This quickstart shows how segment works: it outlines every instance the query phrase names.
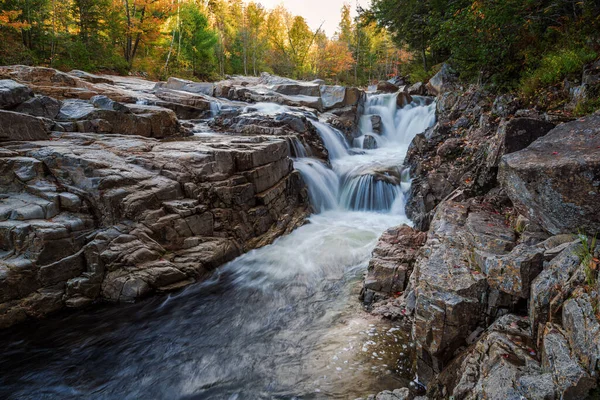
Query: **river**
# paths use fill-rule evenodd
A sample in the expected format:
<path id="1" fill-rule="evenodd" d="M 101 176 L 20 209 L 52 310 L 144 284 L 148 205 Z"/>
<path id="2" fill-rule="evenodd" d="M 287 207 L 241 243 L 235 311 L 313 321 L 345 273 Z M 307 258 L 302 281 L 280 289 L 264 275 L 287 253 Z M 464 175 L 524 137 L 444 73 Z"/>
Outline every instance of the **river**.
<path id="1" fill-rule="evenodd" d="M 404 195 L 411 184 L 401 166 L 411 139 L 435 122 L 435 105 L 419 97 L 402 109 L 397 109 L 395 95 L 369 95 L 360 124 L 363 135 L 351 144 L 346 142 L 341 133 L 320 121 L 313 121 L 330 153 L 329 164 L 310 158 L 300 144 L 295 145 L 295 165 L 308 185 L 310 197 L 318 213 L 310 217 L 310 222 L 272 244 L 244 255 L 217 270 L 211 278 L 175 294 L 147 299 L 136 304 L 108 306 L 61 314 L 0 333 L 0 399 L 350 399 L 409 384 L 409 361 L 401 356 L 410 352 L 410 345 L 397 326 L 365 313 L 357 300 L 361 279 L 378 238 L 386 228 L 409 222 L 404 213 Z M 359 148 L 370 135 L 377 144 L 377 149 L 363 150 Z M 381 133 L 373 134 L 372 114 L 381 117 Z"/>

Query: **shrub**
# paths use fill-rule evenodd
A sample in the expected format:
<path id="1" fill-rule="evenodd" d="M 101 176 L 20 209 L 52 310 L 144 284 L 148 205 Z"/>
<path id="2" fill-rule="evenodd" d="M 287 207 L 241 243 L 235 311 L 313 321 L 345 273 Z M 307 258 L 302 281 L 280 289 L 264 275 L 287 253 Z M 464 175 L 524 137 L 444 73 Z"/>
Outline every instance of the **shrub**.
<path id="1" fill-rule="evenodd" d="M 539 88 L 560 83 L 563 80 L 568 77 L 580 76 L 584 65 L 598 57 L 597 53 L 587 48 L 580 48 L 576 49 L 564 49 L 544 55 L 536 68 L 526 73 L 522 81 L 522 91 L 527 96 L 532 96 Z"/>

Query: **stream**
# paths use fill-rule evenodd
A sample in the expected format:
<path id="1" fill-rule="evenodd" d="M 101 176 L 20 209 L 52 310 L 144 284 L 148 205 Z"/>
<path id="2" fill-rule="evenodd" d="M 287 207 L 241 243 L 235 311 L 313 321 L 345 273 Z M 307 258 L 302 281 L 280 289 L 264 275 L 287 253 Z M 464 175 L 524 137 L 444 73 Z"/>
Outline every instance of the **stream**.
<path id="1" fill-rule="evenodd" d="M 211 278 L 174 294 L 150 298 L 135 304 L 104 306 L 56 315 L 42 321 L 30 322 L 0 334 L 0 399 L 352 399 L 387 389 L 407 386 L 410 381 L 408 358 L 403 363 L 402 355 L 411 351 L 410 344 L 397 326 L 365 312 L 357 299 L 363 274 L 378 238 L 387 228 L 409 222 L 404 213 L 404 196 L 410 186 L 408 175 L 401 167 L 411 139 L 435 123 L 435 104 L 416 96 L 411 104 L 398 109 L 393 95 L 368 95 L 360 125 L 362 135 L 349 144 L 339 131 L 318 120 L 313 121 L 330 154 L 329 165 L 311 157 L 300 142 L 293 142 L 294 163 L 307 184 L 311 201 L 317 211 L 306 224 L 269 246 L 247 253 L 217 270 Z M 372 114 L 381 117 L 380 134 L 373 134 Z M 362 149 L 365 140 L 377 142 L 377 149 Z"/>

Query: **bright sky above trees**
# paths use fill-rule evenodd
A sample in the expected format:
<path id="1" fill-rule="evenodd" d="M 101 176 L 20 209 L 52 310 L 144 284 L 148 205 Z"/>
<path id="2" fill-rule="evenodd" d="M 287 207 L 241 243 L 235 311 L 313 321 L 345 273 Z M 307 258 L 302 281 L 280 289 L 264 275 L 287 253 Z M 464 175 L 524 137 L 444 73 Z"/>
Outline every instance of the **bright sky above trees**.
<path id="1" fill-rule="evenodd" d="M 269 9 L 281 4 L 293 14 L 303 16 L 306 20 L 311 29 L 316 30 L 324 21 L 323 28 L 330 38 L 337 30 L 340 19 L 340 11 L 344 3 L 349 3 L 353 11 L 352 17 L 356 15 L 356 4 L 364 8 L 369 6 L 371 0 L 341 0 L 254 0 Z"/>

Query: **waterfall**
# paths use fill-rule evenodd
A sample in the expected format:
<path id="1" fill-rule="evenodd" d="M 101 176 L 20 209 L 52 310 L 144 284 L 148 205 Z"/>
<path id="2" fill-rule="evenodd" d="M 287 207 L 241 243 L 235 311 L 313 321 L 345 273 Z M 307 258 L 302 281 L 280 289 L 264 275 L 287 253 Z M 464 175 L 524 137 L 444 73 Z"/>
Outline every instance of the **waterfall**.
<path id="1" fill-rule="evenodd" d="M 338 204 L 339 190 L 340 185 L 339 178 L 334 171 L 330 169 L 324 164 L 316 159 L 303 158 L 295 160 L 294 164 L 295 168 L 299 170 L 302 175 L 304 180 L 308 187 L 309 195 L 311 203 L 318 213 L 327 210 L 336 208 Z"/>
<path id="2" fill-rule="evenodd" d="M 324 144 L 328 151 L 330 160 L 334 160 L 348 155 L 349 146 L 345 139 L 343 134 L 338 130 L 322 122 L 310 120 L 311 122 L 317 130 Z"/>
<path id="3" fill-rule="evenodd" d="M 308 187 L 312 204 L 318 212 L 334 209 L 350 211 L 366 211 L 404 215 L 405 193 L 411 188 L 407 170 L 402 170 L 402 164 L 410 143 L 416 134 L 423 132 L 435 123 L 435 103 L 426 97 L 414 96 L 412 102 L 402 107 L 397 106 L 397 94 L 369 94 L 365 102 L 364 113 L 360 116 L 359 125 L 360 135 L 354 139 L 351 148 L 344 136 L 340 131 L 322 122 L 311 120 L 328 151 L 331 168 L 319 161 L 307 157 L 303 146 L 297 139 L 289 144 L 295 157 L 295 166 L 301 173 Z M 370 146 L 365 146 L 365 138 L 370 142 Z"/>

